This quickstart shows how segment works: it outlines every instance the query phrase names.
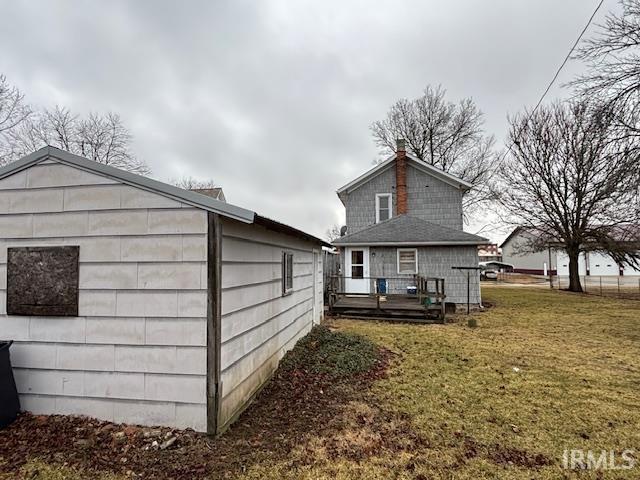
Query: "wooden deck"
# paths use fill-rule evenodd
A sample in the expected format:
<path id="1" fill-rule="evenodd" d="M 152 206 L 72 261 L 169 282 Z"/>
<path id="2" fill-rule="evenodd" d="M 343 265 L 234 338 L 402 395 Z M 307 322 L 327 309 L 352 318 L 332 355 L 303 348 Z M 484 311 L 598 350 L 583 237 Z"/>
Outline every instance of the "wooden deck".
<path id="1" fill-rule="evenodd" d="M 382 296 L 372 295 L 354 295 L 344 294 L 337 297 L 331 306 L 330 311 L 334 314 L 346 316 L 374 318 L 384 318 L 401 320 L 418 321 L 428 323 L 432 323 L 436 321 L 442 321 L 441 314 L 441 307 L 438 305 L 432 305 L 427 307 L 419 303 L 419 299 L 415 296 L 393 295 Z"/>

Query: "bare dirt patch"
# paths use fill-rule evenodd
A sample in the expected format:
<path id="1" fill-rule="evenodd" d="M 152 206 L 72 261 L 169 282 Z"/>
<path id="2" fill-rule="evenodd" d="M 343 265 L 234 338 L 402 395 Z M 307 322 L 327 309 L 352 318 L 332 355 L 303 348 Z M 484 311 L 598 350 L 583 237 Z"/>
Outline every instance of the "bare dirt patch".
<path id="1" fill-rule="evenodd" d="M 32 458 L 47 464 L 70 466 L 85 472 L 111 472 L 132 478 L 141 477 L 153 479 L 230 478 L 262 460 L 275 461 L 290 461 L 292 465 L 310 464 L 320 457 L 334 458 L 340 456 L 362 459 L 383 449 L 392 450 L 419 447 L 424 443 L 411 427 L 409 419 L 386 412 L 368 402 L 366 393 L 371 383 L 385 375 L 393 354 L 360 336 L 333 331 L 320 326 L 288 353 L 274 377 L 250 407 L 225 435 L 215 440 L 190 430 L 174 430 L 167 428 L 144 428 L 108 423 L 82 417 L 21 415 L 15 423 L 0 433 L 0 473 L 26 474 L 21 468 Z M 39 478 L 37 472 L 28 471 L 29 478 Z"/>
<path id="2" fill-rule="evenodd" d="M 487 445 L 480 443 L 470 436 L 464 436 L 463 443 L 462 454 L 457 458 L 462 465 L 467 461 L 476 457 L 483 456 L 487 458 L 497 465 L 504 467 L 522 467 L 535 470 L 554 463 L 552 459 L 539 452 L 530 452 L 520 449 L 503 445 L 498 443 Z"/>

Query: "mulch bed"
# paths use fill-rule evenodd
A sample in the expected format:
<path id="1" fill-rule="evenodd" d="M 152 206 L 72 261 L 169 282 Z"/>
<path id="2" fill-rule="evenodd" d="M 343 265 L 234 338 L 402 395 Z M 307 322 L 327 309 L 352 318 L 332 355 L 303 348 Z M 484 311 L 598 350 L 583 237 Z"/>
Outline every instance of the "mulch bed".
<path id="1" fill-rule="evenodd" d="M 79 468 L 86 472 L 115 472 L 132 478 L 161 479 L 229 478 L 262 460 L 276 461 L 289 459 L 290 452 L 306 443 L 311 435 L 324 436 L 330 430 L 339 431 L 342 425 L 338 420 L 348 401 L 366 401 L 368 387 L 374 381 L 384 376 L 393 355 L 389 351 L 376 347 L 372 358 L 371 349 L 365 345 L 365 359 L 334 357 L 343 345 L 353 345 L 355 349 L 363 347 L 355 340 L 321 327 L 300 343 L 256 399 L 229 431 L 217 439 L 189 430 L 178 430 L 167 428 L 147 428 L 113 424 L 83 417 L 65 416 L 46 416 L 23 414 L 8 428 L 0 431 L 0 473 L 17 474 L 28 460 L 37 459 L 49 464 L 60 464 Z M 334 360 L 346 363 L 347 371 L 334 367 L 327 369 L 326 365 Z M 367 422 L 384 430 L 385 419 L 370 418 Z M 328 444 L 335 455 L 346 453 L 328 439 Z M 394 440 L 383 432 L 375 435 L 387 443 Z M 350 451 L 348 457 L 359 457 L 369 452 Z M 384 414 L 376 410 L 376 417 Z"/>

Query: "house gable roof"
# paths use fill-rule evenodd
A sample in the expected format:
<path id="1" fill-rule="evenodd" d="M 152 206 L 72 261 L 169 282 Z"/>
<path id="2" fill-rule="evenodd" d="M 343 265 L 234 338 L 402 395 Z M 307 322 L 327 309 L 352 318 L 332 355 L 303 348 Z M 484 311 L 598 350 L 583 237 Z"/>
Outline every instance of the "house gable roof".
<path id="1" fill-rule="evenodd" d="M 0 168 L 0 180 L 47 160 L 52 159 L 60 163 L 111 179 L 208 211 L 248 224 L 259 223 L 269 227 L 269 222 L 261 221 L 264 217 L 259 216 L 256 212 L 218 200 L 206 195 L 187 190 L 149 178 L 96 162 L 51 146 L 46 146 L 18 160 Z M 326 242 L 295 228 L 278 222 L 271 221 L 273 226 L 277 226 L 278 231 L 296 236 L 319 243 L 325 246 L 331 246 Z"/>
<path id="2" fill-rule="evenodd" d="M 473 185 L 458 177 L 429 164 L 412 156 L 407 154 L 407 158 L 412 166 L 423 172 L 440 180 L 454 187 L 465 191 L 471 189 Z M 348 193 L 356 189 L 370 180 L 393 166 L 397 156 L 395 154 L 378 164 L 360 176 L 337 190 L 338 197 L 341 197 L 343 193 Z"/>
<path id="3" fill-rule="evenodd" d="M 341 237 L 333 242 L 335 246 L 367 245 L 378 246 L 415 246 L 478 245 L 487 243 L 488 239 L 459 230 L 437 225 L 409 215 L 400 215 L 373 225 L 357 232 Z"/>
<path id="4" fill-rule="evenodd" d="M 226 200 L 222 187 L 213 187 L 211 188 L 194 188 L 189 190 L 197 193 L 208 196 L 221 201 L 226 202 Z"/>
<path id="5" fill-rule="evenodd" d="M 507 236 L 499 246 L 501 248 L 502 248 L 508 243 L 524 229 L 523 227 L 518 226 Z"/>

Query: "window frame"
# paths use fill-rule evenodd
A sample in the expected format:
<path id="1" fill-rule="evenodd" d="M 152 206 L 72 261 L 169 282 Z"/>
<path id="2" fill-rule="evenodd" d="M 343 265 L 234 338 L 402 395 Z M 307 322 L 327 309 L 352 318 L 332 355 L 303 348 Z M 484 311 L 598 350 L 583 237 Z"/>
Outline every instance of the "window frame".
<path id="1" fill-rule="evenodd" d="M 282 275 L 281 279 L 282 285 L 282 296 L 290 295 L 293 291 L 294 277 L 294 256 L 293 252 L 287 251 L 283 251 L 282 254 L 281 266 L 282 270 Z M 291 271 L 289 277 L 288 273 L 289 267 Z M 287 282 L 290 277 L 290 286 Z"/>
<path id="2" fill-rule="evenodd" d="M 365 249 L 355 248 L 350 251 L 351 258 L 350 259 L 350 270 L 349 274 L 351 279 L 356 279 L 360 280 L 365 278 L 364 274 L 365 272 L 364 265 L 365 267 Z M 362 262 L 353 264 L 353 254 L 356 252 L 362 252 Z M 353 277 L 353 271 L 354 267 L 358 268 L 359 267 L 362 271 L 362 275 Z"/>
<path id="3" fill-rule="evenodd" d="M 398 274 L 407 275 L 414 275 L 418 274 L 418 253 L 417 248 L 397 248 L 397 270 Z M 400 264 L 400 256 L 401 252 L 414 252 L 414 272 L 405 272 L 401 271 Z"/>
<path id="4" fill-rule="evenodd" d="M 380 197 L 388 197 L 388 205 L 389 215 L 388 219 L 393 218 L 393 197 L 392 193 L 379 193 L 375 195 L 375 213 L 376 223 L 380 223 Z"/>

